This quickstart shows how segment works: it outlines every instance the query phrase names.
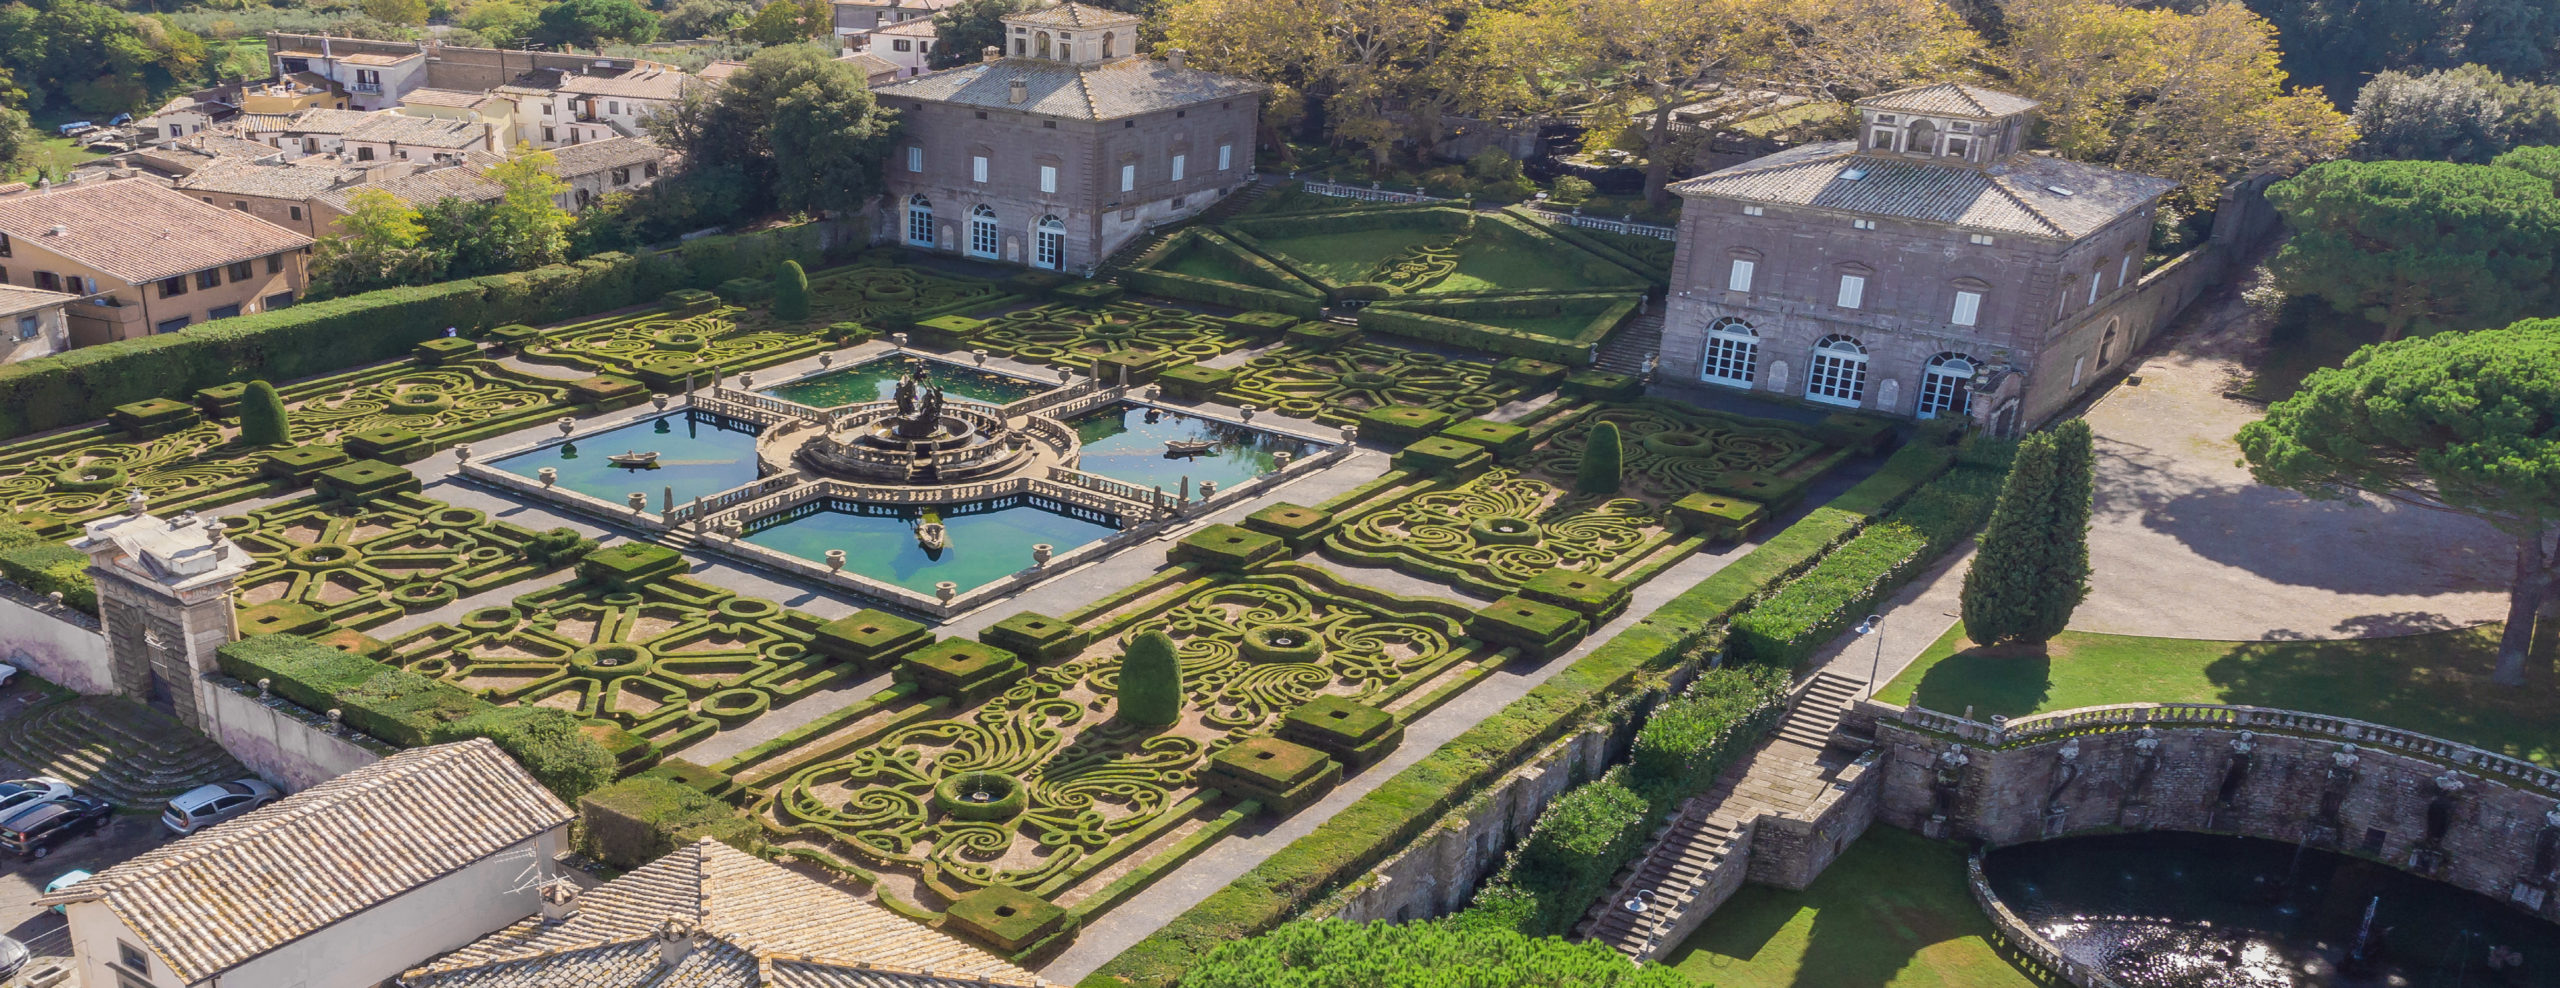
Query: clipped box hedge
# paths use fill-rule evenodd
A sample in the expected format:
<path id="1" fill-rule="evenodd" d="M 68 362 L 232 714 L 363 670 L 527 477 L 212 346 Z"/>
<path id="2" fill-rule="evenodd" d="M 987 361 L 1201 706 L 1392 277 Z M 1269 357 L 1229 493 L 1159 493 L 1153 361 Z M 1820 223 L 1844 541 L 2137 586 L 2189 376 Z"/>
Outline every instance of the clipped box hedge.
<path id="1" fill-rule="evenodd" d="M 1237 284 L 1164 271 L 1140 268 L 1125 271 L 1119 276 L 1127 287 L 1144 294 L 1244 309 L 1281 313 L 1302 320 L 1318 320 L 1324 316 L 1324 299 L 1297 293 Z"/>
<path id="2" fill-rule="evenodd" d="M 1193 400 L 1209 400 L 1232 384 L 1237 372 L 1230 368 L 1209 368 L 1193 362 L 1165 369 L 1156 379 L 1166 393 L 1175 397 Z"/>
<path id="3" fill-rule="evenodd" d="M 1481 446 L 1441 436 L 1429 436 L 1413 442 L 1395 455 L 1392 462 L 1399 468 L 1423 475 L 1465 477 L 1489 468 L 1494 460 L 1491 453 Z"/>
<path id="4" fill-rule="evenodd" d="M 1193 563 L 1210 570 L 1241 572 L 1267 560 L 1288 554 L 1289 546 L 1276 536 L 1224 523 L 1208 525 L 1182 538 L 1167 552 L 1171 561 Z"/>
<path id="5" fill-rule="evenodd" d="M 852 663 L 866 669 L 877 669 L 898 655 L 931 642 L 934 636 L 925 625 L 881 610 L 864 609 L 826 624 L 814 631 L 809 648 L 839 662 Z"/>
<path id="6" fill-rule="evenodd" d="M 1091 633 L 1063 620 L 1027 610 L 1008 617 L 981 631 L 978 637 L 981 642 L 1013 653 L 1036 665 L 1071 658 L 1092 642 Z"/>
<path id="7" fill-rule="evenodd" d="M 1202 783 L 1236 799 L 1259 802 L 1265 811 L 1283 816 L 1294 813 L 1320 798 L 1342 775 L 1342 766 L 1316 748 L 1271 737 L 1250 737 L 1211 755 Z"/>
<path id="8" fill-rule="evenodd" d="M 1244 519 L 1244 528 L 1278 537 L 1292 549 L 1302 551 L 1312 546 L 1316 540 L 1332 528 L 1334 518 L 1329 512 L 1281 501 L 1253 512 Z"/>
<path id="9" fill-rule="evenodd" d="M 653 773 L 645 773 L 590 792 L 578 800 L 577 847 L 580 853 L 620 868 L 636 868 L 707 836 L 748 853 L 757 853 L 762 839 L 762 827 L 735 807 L 693 785 Z"/>
<path id="10" fill-rule="evenodd" d="M 1634 294 L 1572 294 L 1435 300 L 1409 297 L 1372 304 L 1358 312 L 1359 326 L 1367 331 L 1574 366 L 1589 366 L 1596 347 L 1638 310 L 1642 298 Z M 1590 317 L 1575 333 L 1554 336 L 1477 321 L 1475 317 L 1559 315 L 1581 309 L 1589 309 Z"/>
<path id="11" fill-rule="evenodd" d="M 674 549 L 641 542 L 627 542 L 588 553 L 579 563 L 580 576 L 613 591 L 624 591 L 689 570 L 689 566 L 684 557 Z"/>
<path id="12" fill-rule="evenodd" d="M 976 704 L 1003 692 L 1028 673 L 1028 666 L 1011 651 L 987 644 L 954 638 L 909 652 L 899 659 L 895 675 L 899 681 L 911 682 L 928 695 L 950 697 L 959 707 Z"/>

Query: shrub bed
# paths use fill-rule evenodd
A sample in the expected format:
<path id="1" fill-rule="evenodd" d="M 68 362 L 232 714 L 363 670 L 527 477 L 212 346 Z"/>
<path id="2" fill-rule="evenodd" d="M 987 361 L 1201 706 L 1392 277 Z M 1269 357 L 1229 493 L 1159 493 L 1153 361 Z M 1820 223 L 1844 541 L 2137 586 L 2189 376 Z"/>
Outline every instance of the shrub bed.
<path id="1" fill-rule="evenodd" d="M 1630 316 L 1634 314 L 1641 300 L 1639 296 L 1590 293 L 1485 299 L 1395 300 L 1369 306 L 1359 311 L 1359 323 L 1363 330 L 1575 366 L 1588 366 L 1594 348 Z M 1568 333 L 1548 334 L 1487 321 L 1498 319 L 1529 319 L 1535 317 L 1584 317 L 1579 327 Z"/>

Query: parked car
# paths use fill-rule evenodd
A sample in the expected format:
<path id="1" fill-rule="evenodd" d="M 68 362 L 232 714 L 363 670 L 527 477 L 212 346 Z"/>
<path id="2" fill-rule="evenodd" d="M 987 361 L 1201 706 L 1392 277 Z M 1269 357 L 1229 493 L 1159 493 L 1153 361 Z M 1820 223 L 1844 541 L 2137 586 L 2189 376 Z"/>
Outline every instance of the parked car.
<path id="1" fill-rule="evenodd" d="M 32 953 L 24 944 L 12 938 L 0 937 L 0 981 L 15 977 L 32 960 Z"/>
<path id="2" fill-rule="evenodd" d="M 175 834 L 186 835 L 262 806 L 280 797 L 280 791 L 260 779 L 248 778 L 230 782 L 200 786 L 169 801 L 161 821 Z"/>
<path id="3" fill-rule="evenodd" d="M 0 820 L 22 809 L 38 803 L 60 799 L 73 795 L 73 786 L 62 780 L 45 776 L 0 782 Z"/>
<path id="4" fill-rule="evenodd" d="M 0 687 L 4 687 L 9 684 L 20 671 L 16 666 L 5 664 L 0 664 Z"/>
<path id="5" fill-rule="evenodd" d="M 40 803 L 20 811 L 0 824 L 0 851 L 14 852 L 23 858 L 43 858 L 50 854 L 53 845 L 95 831 L 112 813 L 113 807 L 102 800 L 74 794 L 61 799 Z"/>
<path id="6" fill-rule="evenodd" d="M 84 869 L 78 869 L 66 873 L 49 882 L 44 888 L 44 893 L 48 895 L 77 884 L 93 876 L 94 872 Z M 55 914 L 62 914 L 65 910 L 64 905 L 58 904 L 50 907 Z"/>
<path id="7" fill-rule="evenodd" d="M 104 125 L 110 127 L 119 127 L 127 125 L 133 121 L 133 115 L 129 112 L 117 114 Z"/>

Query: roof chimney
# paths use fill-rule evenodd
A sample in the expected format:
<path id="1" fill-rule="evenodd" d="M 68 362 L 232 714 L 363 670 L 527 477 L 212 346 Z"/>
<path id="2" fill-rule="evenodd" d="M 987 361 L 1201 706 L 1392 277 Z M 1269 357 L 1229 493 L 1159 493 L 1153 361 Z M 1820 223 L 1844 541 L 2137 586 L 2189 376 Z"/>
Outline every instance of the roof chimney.
<path id="1" fill-rule="evenodd" d="M 69 229 L 67 225 L 61 224 L 56 224 L 50 227 L 49 234 L 51 236 L 58 237 L 67 236 Z"/>
<path id="2" fill-rule="evenodd" d="M 664 920 L 656 934 L 661 970 L 672 970 L 689 957 L 696 948 L 696 936 L 693 926 L 673 915 Z"/>
<path id="3" fill-rule="evenodd" d="M 1010 81 L 1009 94 L 1009 103 L 1020 104 L 1026 102 L 1028 98 L 1028 88 L 1027 79 L 1020 77 L 1015 77 Z"/>
<path id="4" fill-rule="evenodd" d="M 555 925 L 566 921 L 577 915 L 579 890 L 575 883 L 565 877 L 556 878 L 540 887 L 539 894 L 543 925 Z"/>
<path id="5" fill-rule="evenodd" d="M 1171 48 L 1167 53 L 1166 62 L 1169 67 L 1177 70 L 1185 67 L 1187 52 L 1184 48 Z"/>
<path id="6" fill-rule="evenodd" d="M 993 62 L 999 59 L 1002 54 L 1002 49 L 997 46 L 990 45 L 985 47 L 982 51 L 982 61 L 987 62 Z"/>

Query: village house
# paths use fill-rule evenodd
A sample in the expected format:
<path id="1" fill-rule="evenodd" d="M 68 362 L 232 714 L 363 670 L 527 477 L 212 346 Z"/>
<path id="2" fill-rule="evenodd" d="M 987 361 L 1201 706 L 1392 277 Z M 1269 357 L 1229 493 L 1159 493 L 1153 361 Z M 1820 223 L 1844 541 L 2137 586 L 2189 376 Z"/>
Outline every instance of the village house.
<path id="1" fill-rule="evenodd" d="M 100 297 L 97 303 L 72 307 L 68 319 L 71 345 L 81 346 L 178 330 L 196 323 L 291 305 L 302 292 L 311 237 L 261 220 L 244 211 L 212 205 L 142 178 L 90 182 L 0 197 L 0 283 Z"/>
<path id="2" fill-rule="evenodd" d="M 281 78 L 306 73 L 325 79 L 347 94 L 349 109 L 376 110 L 398 105 L 403 94 L 427 84 L 428 57 L 423 45 L 407 42 L 366 42 L 324 35 L 314 37 L 270 33 L 268 46 L 274 69 L 270 77 Z"/>
<path id="3" fill-rule="evenodd" d="M 1969 416 L 2002 433 L 2039 421 L 2067 404 L 2134 349 L 2151 326 L 2129 324 L 2120 307 L 2139 278 L 2158 199 L 2176 186 L 2172 181 L 2025 152 L 2036 102 L 1965 84 L 1942 83 L 1860 100 L 1858 139 L 1801 146 L 1675 184 L 1684 204 L 1660 358 L 1667 372 L 1714 385 L 1800 397 L 1815 404 L 1917 417 Z"/>
<path id="4" fill-rule="evenodd" d="M 69 349 L 66 308 L 81 303 L 78 295 L 11 285 L 0 285 L 0 365 L 49 355 Z"/>
<path id="5" fill-rule="evenodd" d="M 346 135 L 371 120 L 371 112 L 315 107 L 280 115 L 245 113 L 226 129 L 227 133 L 242 139 L 264 143 L 295 155 L 334 153 L 345 147 Z"/>
<path id="6" fill-rule="evenodd" d="M 864 76 L 866 84 L 874 88 L 911 74 L 892 61 L 880 57 L 869 51 L 858 51 L 840 55 L 837 60 L 852 63 Z"/>
<path id="7" fill-rule="evenodd" d="M 880 103 L 906 116 L 906 143 L 891 154 L 879 238 L 921 249 L 1088 274 L 1118 247 L 1150 228 L 1194 215 L 1250 179 L 1261 83 L 1189 68 L 1178 49 L 1162 62 L 1135 55 L 1139 19 L 1131 15 L 1070 3 L 1004 18 L 1009 49 L 975 64 L 906 79 L 877 88 Z"/>
<path id="8" fill-rule="evenodd" d="M 861 39 L 867 45 L 859 51 L 884 61 L 892 66 L 899 78 L 921 75 L 926 71 L 931 54 L 938 41 L 938 32 L 932 19 L 918 19 L 899 23 L 879 30 Z"/>
<path id="9" fill-rule="evenodd" d="M 552 147 L 643 135 L 642 121 L 672 105 L 692 78 L 674 67 L 653 66 L 613 74 L 569 73 L 560 78 L 549 99 L 540 105 L 536 125 L 540 130 L 539 146 Z"/>
<path id="10" fill-rule="evenodd" d="M 240 95 L 239 109 L 246 113 L 282 115 L 313 108 L 348 109 L 348 101 L 344 87 L 325 76 L 310 72 L 298 72 L 245 86 Z"/>
<path id="11" fill-rule="evenodd" d="M 493 128 L 501 146 L 510 147 L 522 140 L 518 118 L 519 100 L 511 95 L 492 91 L 474 92 L 428 88 L 420 88 L 405 95 L 398 112 L 407 116 L 487 123 Z"/>
<path id="12" fill-rule="evenodd" d="M 528 988 L 532 986 L 736 988 L 957 988 L 1046 984 L 1024 970 L 955 938 L 807 877 L 705 838 L 584 892 L 564 880 L 543 887 L 540 912 L 401 976 L 405 988 Z"/>
<path id="13" fill-rule="evenodd" d="M 954 4 L 957 0 L 831 0 L 833 33 L 840 51 L 856 51 L 867 47 L 859 40 L 864 36 L 891 26 L 919 21 L 929 22 L 938 13 Z"/>
<path id="14" fill-rule="evenodd" d="M 314 198 L 346 185 L 361 183 L 384 172 L 407 167 L 395 164 L 360 167 L 341 166 L 334 158 L 313 157 L 297 162 L 269 161 L 232 161 L 205 168 L 175 181 L 171 188 L 208 204 L 244 212 L 261 220 L 314 238 L 329 232 L 316 222 L 310 204 Z"/>
<path id="15" fill-rule="evenodd" d="M 541 888 L 555 877 L 573 813 L 491 741 L 476 739 L 399 752 L 240 817 L 150 851 L 38 900 L 63 908 L 82 984 L 104 988 L 366 987 L 384 983 L 419 960 L 449 951 L 538 912 Z"/>
<path id="16" fill-rule="evenodd" d="M 614 138 L 558 148 L 550 151 L 556 162 L 548 171 L 568 183 L 570 189 L 556 197 L 557 204 L 568 211 L 583 211 L 605 194 L 634 191 L 655 183 L 671 153 L 655 144 L 639 138 Z"/>

